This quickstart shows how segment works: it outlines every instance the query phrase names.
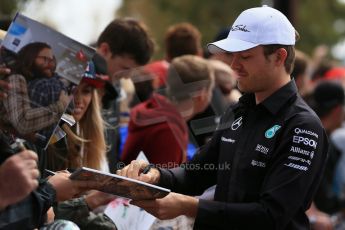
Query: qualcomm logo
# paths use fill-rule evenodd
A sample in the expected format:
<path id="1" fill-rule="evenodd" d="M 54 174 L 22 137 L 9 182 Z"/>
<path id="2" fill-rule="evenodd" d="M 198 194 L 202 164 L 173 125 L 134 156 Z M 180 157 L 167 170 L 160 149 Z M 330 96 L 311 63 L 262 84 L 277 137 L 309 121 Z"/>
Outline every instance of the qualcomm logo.
<path id="1" fill-rule="evenodd" d="M 277 130 L 278 130 L 282 127 L 279 125 L 274 125 L 274 126 L 268 129 L 265 133 L 265 137 L 269 139 L 270 138 L 274 137 L 275 134 Z"/>
<path id="2" fill-rule="evenodd" d="M 238 118 L 232 123 L 231 128 L 233 130 L 237 130 L 242 124 L 242 116 Z"/>

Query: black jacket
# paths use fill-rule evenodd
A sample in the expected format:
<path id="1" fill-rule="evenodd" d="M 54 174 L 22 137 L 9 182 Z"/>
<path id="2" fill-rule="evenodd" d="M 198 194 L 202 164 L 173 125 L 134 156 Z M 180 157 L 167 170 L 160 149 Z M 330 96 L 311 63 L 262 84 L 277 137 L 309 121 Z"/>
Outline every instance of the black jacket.
<path id="1" fill-rule="evenodd" d="M 13 205 L 8 206 L 8 207 L 0 212 L 0 229 L 14 229 L 18 230 L 25 229 L 33 229 L 39 227 L 43 223 L 47 210 L 52 206 L 56 196 L 56 192 L 54 188 L 45 180 L 40 180 L 39 187 L 23 200 Z M 2 164 L 5 159 L 13 154 L 15 154 L 8 144 L 7 137 L 0 131 L 0 161 Z"/>
<path id="2" fill-rule="evenodd" d="M 161 176 L 160 185 L 171 188 L 177 192 L 193 195 L 199 194 L 205 189 L 213 184 L 217 184 L 214 201 L 200 200 L 194 228 L 199 229 L 290 229 L 309 229 L 309 223 L 305 212 L 309 207 L 322 175 L 327 154 L 328 142 L 326 134 L 317 116 L 298 95 L 295 83 L 291 81 L 261 103 L 256 106 L 254 94 L 248 94 L 241 97 L 239 103 L 229 109 L 223 117 L 221 123 L 210 142 L 197 153 L 191 162 L 184 165 L 180 168 L 169 170 L 161 169 Z"/>

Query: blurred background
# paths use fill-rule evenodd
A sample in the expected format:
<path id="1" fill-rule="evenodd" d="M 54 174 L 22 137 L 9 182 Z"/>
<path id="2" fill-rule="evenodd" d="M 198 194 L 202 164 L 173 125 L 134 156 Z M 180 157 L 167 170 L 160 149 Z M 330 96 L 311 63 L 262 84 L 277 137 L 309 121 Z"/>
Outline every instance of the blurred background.
<path id="1" fill-rule="evenodd" d="M 157 47 L 154 59 L 161 59 L 163 54 L 162 46 L 164 34 L 169 25 L 179 22 L 189 22 L 196 26 L 201 32 L 203 45 L 214 40 L 215 36 L 220 29 L 231 25 L 234 20 L 242 10 L 264 4 L 277 8 L 287 16 L 300 34 L 301 38 L 296 47 L 312 56 L 316 47 L 322 46 L 330 57 L 345 63 L 345 0 L 246 0 L 215 0 L 211 1 L 207 0 L 120 0 L 7 0 L 0 0 L 0 28 L 6 30 L 11 20 L 18 11 L 29 17 L 42 22 L 76 40 L 89 45 L 95 42 L 99 34 L 112 19 L 118 17 L 132 17 L 145 21 L 156 41 Z"/>

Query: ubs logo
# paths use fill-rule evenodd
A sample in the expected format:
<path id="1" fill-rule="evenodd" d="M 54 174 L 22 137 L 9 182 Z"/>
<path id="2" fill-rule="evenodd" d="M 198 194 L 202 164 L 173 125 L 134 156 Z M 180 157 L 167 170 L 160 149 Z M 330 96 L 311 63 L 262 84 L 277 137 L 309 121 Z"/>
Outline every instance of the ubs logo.
<path id="1" fill-rule="evenodd" d="M 233 130 L 237 130 L 242 124 L 242 116 L 238 118 L 232 123 L 231 128 Z"/>

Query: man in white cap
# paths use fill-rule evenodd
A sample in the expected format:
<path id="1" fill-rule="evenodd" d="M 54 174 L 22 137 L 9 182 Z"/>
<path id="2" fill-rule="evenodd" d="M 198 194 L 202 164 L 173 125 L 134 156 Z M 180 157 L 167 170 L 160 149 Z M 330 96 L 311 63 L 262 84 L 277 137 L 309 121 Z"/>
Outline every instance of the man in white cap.
<path id="1" fill-rule="evenodd" d="M 211 141 L 198 152 L 190 162 L 178 168 L 168 170 L 153 168 L 146 174 L 141 173 L 146 164 L 140 161 L 133 163 L 118 173 L 131 177 L 170 188 L 175 192 L 162 199 L 151 201 L 140 201 L 132 202 L 161 219 L 172 218 L 179 215 L 186 215 L 195 217 L 194 229 L 309 229 L 309 223 L 305 212 L 309 207 L 322 175 L 326 158 L 328 144 L 326 134 L 317 116 L 305 103 L 298 94 L 296 85 L 290 76 L 294 61 L 294 48 L 296 37 L 295 29 L 282 13 L 270 7 L 264 6 L 243 11 L 234 23 L 227 38 L 207 45 L 210 52 L 229 52 L 232 58 L 231 67 L 238 75 L 238 87 L 244 94 L 236 105 L 230 107 L 222 118 L 221 122 Z M 217 184 L 213 202 L 189 196 L 178 194 L 197 195 L 213 184 Z"/>

